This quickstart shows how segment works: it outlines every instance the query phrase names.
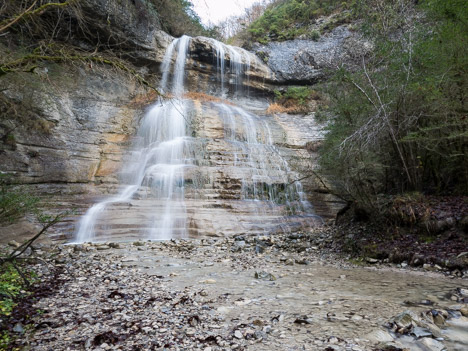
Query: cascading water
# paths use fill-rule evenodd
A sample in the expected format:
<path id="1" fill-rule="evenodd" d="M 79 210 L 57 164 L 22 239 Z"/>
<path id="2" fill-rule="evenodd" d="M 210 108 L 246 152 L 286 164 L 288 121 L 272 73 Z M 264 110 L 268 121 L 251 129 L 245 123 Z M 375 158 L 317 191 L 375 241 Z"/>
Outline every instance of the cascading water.
<path id="1" fill-rule="evenodd" d="M 157 240 L 186 237 L 190 235 L 225 235 L 247 231 L 251 233 L 267 233 L 275 227 L 282 226 L 288 216 L 295 213 L 310 215 L 315 221 L 310 205 L 305 199 L 300 182 L 291 181 L 291 170 L 273 142 L 273 133 L 267 120 L 230 103 L 192 100 L 185 97 L 184 79 L 190 38 L 185 36 L 175 40 L 168 46 L 161 66 L 162 74 L 160 90 L 174 98 L 167 100 L 160 99 L 145 115 L 138 130 L 132 148 L 125 160 L 121 179 L 124 186 L 118 195 L 109 198 L 91 207 L 81 219 L 75 242 L 110 240 L 127 240 L 133 237 Z M 215 56 L 217 81 L 221 89 L 221 96 L 226 97 L 229 91 L 225 85 L 229 84 L 232 96 L 237 96 L 243 87 L 242 79 L 250 69 L 251 55 L 247 51 L 211 40 Z M 217 128 L 220 123 L 222 132 Z"/>
<path id="2" fill-rule="evenodd" d="M 124 177 L 128 184 L 118 195 L 97 204 L 90 208 L 81 220 L 76 237 L 77 242 L 91 241 L 96 239 L 96 225 L 108 205 L 129 201 L 139 191 L 143 191 L 146 198 L 150 197 L 161 203 L 154 204 L 156 209 L 151 224 L 146 229 L 146 237 L 154 240 L 171 238 L 177 228 L 179 237 L 185 237 L 186 233 L 185 225 L 186 221 L 184 201 L 184 168 L 190 167 L 190 159 L 185 156 L 189 154 L 189 143 L 187 139 L 185 115 L 185 101 L 181 98 L 184 92 L 184 76 L 185 60 L 190 37 L 184 36 L 170 43 L 162 64 L 163 74 L 161 82 L 161 90 L 165 92 L 168 88 L 169 66 L 176 48 L 177 58 L 174 67 L 172 85 L 169 90 L 176 98 L 167 102 L 160 100 L 149 111 L 145 116 L 138 131 L 134 150 L 130 155 L 129 162 L 123 171 Z"/>

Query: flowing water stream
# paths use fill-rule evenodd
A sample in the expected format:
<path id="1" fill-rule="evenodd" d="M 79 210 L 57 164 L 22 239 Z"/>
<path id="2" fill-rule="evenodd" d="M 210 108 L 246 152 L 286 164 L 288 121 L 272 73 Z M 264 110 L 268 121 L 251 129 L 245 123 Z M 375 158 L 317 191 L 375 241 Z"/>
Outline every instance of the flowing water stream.
<path id="1" fill-rule="evenodd" d="M 161 66 L 162 76 L 159 90 L 172 98 L 158 100 L 148 111 L 141 122 L 131 148 L 126 157 L 120 176 L 122 187 L 118 194 L 100 201 L 90 208 L 81 219 L 75 238 L 75 242 L 114 240 L 130 240 L 134 238 L 161 240 L 186 237 L 203 233 L 206 226 L 225 235 L 241 231 L 256 231 L 263 234 L 274 228 L 290 229 L 289 222 L 313 224 L 320 220 L 318 216 L 314 217 L 312 207 L 306 198 L 299 181 L 294 181 L 295 175 L 274 144 L 272 132 L 268 120 L 234 104 L 237 100 L 201 101 L 185 98 L 186 65 L 189 60 L 190 37 L 184 36 L 175 40 L 168 46 Z M 231 86 L 234 99 L 244 91 L 243 80 L 250 68 L 251 60 L 250 54 L 244 50 L 211 40 L 216 62 L 216 84 L 220 85 L 220 96 L 226 99 Z M 221 216 L 216 218 L 202 213 L 204 208 L 216 208 Z M 297 220 L 300 216 L 307 220 Z"/>

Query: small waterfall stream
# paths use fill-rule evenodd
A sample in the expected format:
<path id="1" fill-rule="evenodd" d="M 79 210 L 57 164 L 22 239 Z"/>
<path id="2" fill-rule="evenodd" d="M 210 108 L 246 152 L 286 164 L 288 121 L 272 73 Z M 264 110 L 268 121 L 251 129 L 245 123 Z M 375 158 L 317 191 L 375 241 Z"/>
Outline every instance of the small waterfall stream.
<path id="1" fill-rule="evenodd" d="M 175 40 L 168 46 L 161 67 L 162 74 L 160 90 L 173 98 L 158 100 L 146 114 L 141 122 L 132 147 L 125 159 L 121 175 L 122 188 L 119 193 L 92 206 L 81 219 L 74 242 L 100 241 L 117 237 L 121 239 L 143 238 L 153 240 L 164 240 L 172 238 L 183 238 L 203 231 L 207 225 L 225 235 L 231 232 L 250 231 L 255 227 L 258 233 L 265 233 L 275 226 L 283 226 L 290 214 L 300 214 L 308 217 L 309 222 L 317 221 L 310 204 L 305 197 L 300 182 L 292 180 L 290 167 L 274 144 L 271 128 L 266 120 L 231 103 L 198 101 L 184 97 L 185 68 L 191 38 L 184 36 Z M 229 46 L 212 40 L 216 61 L 217 79 L 223 99 L 227 96 L 226 85 L 234 86 L 234 98 L 243 88 L 242 81 L 251 64 L 250 54 L 242 49 Z M 220 121 L 223 134 L 215 137 L 199 130 L 202 124 L 207 131 Z M 208 208 L 214 208 L 221 217 L 217 218 L 206 212 Z M 224 208 L 235 209 L 228 217 Z M 229 60 L 229 68 L 226 67 L 226 55 Z M 263 227 L 265 221 L 270 223 Z"/>

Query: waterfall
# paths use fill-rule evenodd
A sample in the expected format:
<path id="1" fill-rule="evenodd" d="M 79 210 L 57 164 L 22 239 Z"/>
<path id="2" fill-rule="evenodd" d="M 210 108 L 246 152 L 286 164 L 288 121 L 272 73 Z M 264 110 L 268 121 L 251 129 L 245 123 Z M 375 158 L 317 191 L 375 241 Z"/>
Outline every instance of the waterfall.
<path id="1" fill-rule="evenodd" d="M 244 49 L 225 44 L 213 39 L 211 39 L 216 59 L 217 75 L 221 84 L 221 96 L 226 97 L 225 85 L 226 63 L 225 64 L 227 54 L 229 61 L 229 68 L 231 73 L 234 77 L 230 83 L 235 87 L 234 91 L 236 95 L 242 92 L 242 81 L 243 75 L 249 71 L 251 64 L 251 54 Z"/>
<path id="2" fill-rule="evenodd" d="M 99 241 L 117 237 L 127 240 L 133 237 L 157 240 L 188 237 L 191 233 L 208 232 L 208 227 L 217 234 L 244 231 L 266 233 L 276 226 L 282 226 L 290 214 L 298 213 L 314 218 L 311 206 L 305 198 L 300 182 L 291 181 L 291 169 L 279 150 L 274 144 L 274 136 L 269 121 L 232 103 L 197 101 L 185 98 L 185 70 L 191 38 L 184 36 L 175 40 L 168 46 L 161 65 L 160 91 L 175 98 L 159 99 L 147 112 L 141 122 L 130 150 L 125 158 L 121 174 L 122 188 L 119 193 L 92 206 L 80 220 L 75 242 Z M 235 98 L 243 90 L 243 79 L 250 69 L 251 53 L 210 39 L 215 57 L 217 81 L 221 88 L 221 96 L 227 98 L 226 81 L 233 87 L 231 94 Z M 215 126 L 221 124 L 222 134 Z M 232 208 L 232 214 L 223 208 Z"/>
<path id="3" fill-rule="evenodd" d="M 174 67 L 172 85 L 168 92 L 179 98 L 169 101 L 159 100 L 146 114 L 138 130 L 134 148 L 136 151 L 132 152 L 129 162 L 123 170 L 124 177 L 128 184 L 119 194 L 92 206 L 81 219 L 76 237 L 76 242 L 84 242 L 96 240 L 96 225 L 102 214 L 110 204 L 128 202 L 139 190 L 143 190 L 152 195 L 153 198 L 162 203 L 155 212 L 150 226 L 145 236 L 151 240 L 170 239 L 177 228 L 179 237 L 186 237 L 186 221 L 184 201 L 184 168 L 189 167 L 191 162 L 186 157 L 187 151 L 190 146 L 187 137 L 185 114 L 186 106 L 185 101 L 180 99 L 184 92 L 184 81 L 185 61 L 190 38 L 185 36 L 173 41 L 167 49 L 162 65 L 163 74 L 160 87 L 162 91 L 168 90 L 169 69 L 173 54 L 177 50 L 177 56 Z"/>

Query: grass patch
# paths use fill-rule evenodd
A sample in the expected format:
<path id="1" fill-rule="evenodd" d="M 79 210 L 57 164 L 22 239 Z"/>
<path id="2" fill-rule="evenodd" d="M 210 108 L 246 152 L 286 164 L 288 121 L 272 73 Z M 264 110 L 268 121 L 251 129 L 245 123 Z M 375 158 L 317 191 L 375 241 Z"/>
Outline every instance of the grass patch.
<path id="1" fill-rule="evenodd" d="M 275 101 L 269 107 L 267 111 L 269 113 L 278 113 L 301 114 L 311 113 L 321 101 L 322 99 L 321 95 L 316 91 L 308 87 L 300 86 L 291 86 L 285 91 L 275 90 Z"/>

